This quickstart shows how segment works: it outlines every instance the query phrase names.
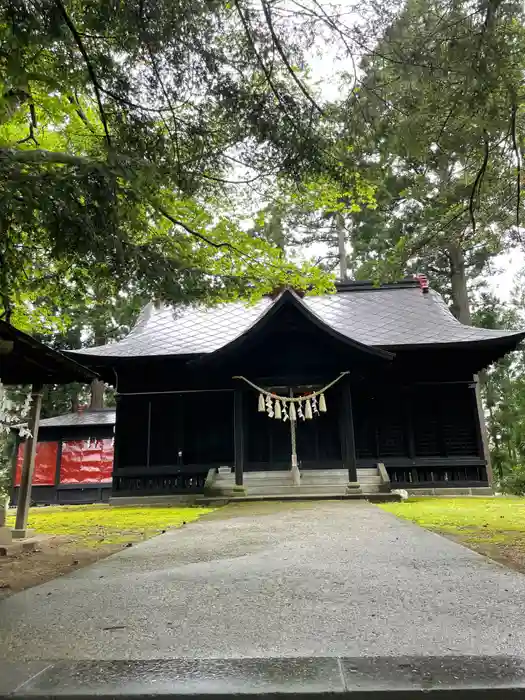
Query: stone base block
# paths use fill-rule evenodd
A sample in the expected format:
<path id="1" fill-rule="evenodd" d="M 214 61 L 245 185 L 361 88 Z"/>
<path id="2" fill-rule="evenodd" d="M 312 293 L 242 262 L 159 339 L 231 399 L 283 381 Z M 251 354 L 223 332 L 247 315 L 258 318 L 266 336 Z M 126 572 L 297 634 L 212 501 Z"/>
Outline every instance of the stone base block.
<path id="1" fill-rule="evenodd" d="M 10 528 L 6 527 L 0 527 L 0 545 L 6 545 L 11 544 L 13 538 L 12 537 L 12 532 Z"/>
<path id="2" fill-rule="evenodd" d="M 31 529 L 25 528 L 27 529 L 19 529 L 13 528 L 11 532 L 12 532 L 12 538 L 15 539 L 23 539 L 33 537 L 35 533 L 35 531 Z"/>

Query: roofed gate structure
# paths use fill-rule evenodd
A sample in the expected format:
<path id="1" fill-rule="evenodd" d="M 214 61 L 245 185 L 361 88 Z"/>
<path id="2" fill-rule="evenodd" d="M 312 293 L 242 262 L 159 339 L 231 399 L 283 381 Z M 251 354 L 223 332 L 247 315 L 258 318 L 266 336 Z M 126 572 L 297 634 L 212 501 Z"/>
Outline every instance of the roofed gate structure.
<path id="1" fill-rule="evenodd" d="M 518 346 L 525 333 L 468 327 L 455 320 L 441 297 L 416 279 L 379 286 L 358 282 L 339 284 L 337 294 L 301 297 L 289 289 L 249 307 L 238 302 L 206 309 L 146 305 L 131 333 L 120 342 L 74 353 L 118 389 L 112 497 L 136 497 L 205 492 L 257 495 L 298 494 L 356 494 L 395 488 L 487 488 L 490 482 L 476 387 L 476 373 Z"/>

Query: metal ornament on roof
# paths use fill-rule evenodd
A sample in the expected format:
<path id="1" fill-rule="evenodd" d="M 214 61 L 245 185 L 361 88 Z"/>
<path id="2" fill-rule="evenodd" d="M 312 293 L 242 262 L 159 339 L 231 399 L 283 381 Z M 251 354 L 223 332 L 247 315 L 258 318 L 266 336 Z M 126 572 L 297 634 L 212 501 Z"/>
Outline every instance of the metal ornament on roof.
<path id="1" fill-rule="evenodd" d="M 295 397 L 279 395 L 255 384 L 243 376 L 234 376 L 233 378 L 242 380 L 259 392 L 258 401 L 258 412 L 265 413 L 271 418 L 286 421 L 309 420 L 318 415 L 327 411 L 325 392 L 350 372 L 344 371 L 332 381 L 322 388 L 317 391 Z"/>

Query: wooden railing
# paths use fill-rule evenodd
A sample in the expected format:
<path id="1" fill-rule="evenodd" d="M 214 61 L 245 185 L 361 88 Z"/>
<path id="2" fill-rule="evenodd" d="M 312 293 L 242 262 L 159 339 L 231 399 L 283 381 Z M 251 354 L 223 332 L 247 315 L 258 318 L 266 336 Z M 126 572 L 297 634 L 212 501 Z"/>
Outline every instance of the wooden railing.
<path id="1" fill-rule="evenodd" d="M 189 492 L 198 493 L 203 493 L 207 476 L 207 470 L 200 473 L 191 472 L 189 473 L 181 472 L 174 474 L 129 476 L 115 476 L 113 484 L 113 494 L 119 496 L 128 495 L 138 495 L 140 494 L 149 495 L 187 493 Z"/>

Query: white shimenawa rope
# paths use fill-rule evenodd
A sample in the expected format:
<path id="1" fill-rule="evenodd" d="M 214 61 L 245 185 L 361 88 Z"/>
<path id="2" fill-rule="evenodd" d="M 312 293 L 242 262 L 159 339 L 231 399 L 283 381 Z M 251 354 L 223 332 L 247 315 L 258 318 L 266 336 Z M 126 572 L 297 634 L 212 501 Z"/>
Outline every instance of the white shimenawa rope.
<path id="1" fill-rule="evenodd" d="M 343 371 L 338 377 L 321 389 L 310 394 L 296 397 L 282 396 L 271 392 L 259 386 L 252 382 L 244 376 L 233 376 L 233 379 L 240 379 L 244 381 L 259 392 L 267 397 L 289 403 L 292 402 L 296 403 L 305 401 L 318 396 L 325 392 L 343 378 L 344 376 L 349 374 L 349 371 Z"/>

